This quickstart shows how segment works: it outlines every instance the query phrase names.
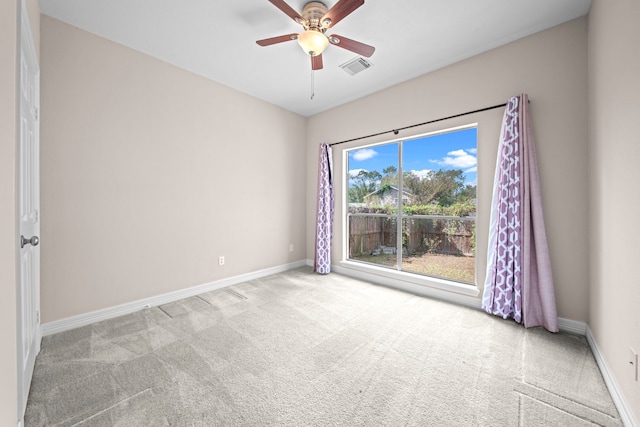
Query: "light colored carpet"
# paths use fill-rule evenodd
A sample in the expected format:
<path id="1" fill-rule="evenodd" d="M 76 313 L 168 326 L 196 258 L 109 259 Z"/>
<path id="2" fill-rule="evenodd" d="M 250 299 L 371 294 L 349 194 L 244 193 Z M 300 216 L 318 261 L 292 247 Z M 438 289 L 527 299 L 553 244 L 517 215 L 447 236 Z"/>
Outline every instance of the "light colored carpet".
<path id="1" fill-rule="evenodd" d="M 26 426 L 488 426 L 621 426 L 620 419 L 584 337 L 531 329 L 474 310 L 393 290 L 334 274 L 323 276 L 313 274 L 310 268 L 301 268 L 44 338 L 37 361 L 26 416 Z"/>

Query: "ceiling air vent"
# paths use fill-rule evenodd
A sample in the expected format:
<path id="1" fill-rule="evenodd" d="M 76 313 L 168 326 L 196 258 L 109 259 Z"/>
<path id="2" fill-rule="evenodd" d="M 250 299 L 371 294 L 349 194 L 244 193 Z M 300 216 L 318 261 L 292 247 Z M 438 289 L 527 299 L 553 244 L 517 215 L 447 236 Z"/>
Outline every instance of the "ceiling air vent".
<path id="1" fill-rule="evenodd" d="M 357 57 L 345 63 L 344 63 L 339 66 L 341 68 L 350 75 L 354 75 L 366 69 L 371 67 L 373 64 L 362 57 Z"/>

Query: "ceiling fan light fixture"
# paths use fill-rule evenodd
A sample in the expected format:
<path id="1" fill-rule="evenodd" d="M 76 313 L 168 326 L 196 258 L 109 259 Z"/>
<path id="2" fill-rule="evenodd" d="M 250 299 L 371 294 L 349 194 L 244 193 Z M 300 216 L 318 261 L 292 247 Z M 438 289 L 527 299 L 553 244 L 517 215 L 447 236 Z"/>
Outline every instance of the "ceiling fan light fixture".
<path id="1" fill-rule="evenodd" d="M 325 35 L 321 31 L 314 29 L 309 29 L 299 34 L 297 39 L 299 44 L 302 48 L 308 55 L 315 56 L 322 54 L 322 53 L 328 45 L 329 41 Z"/>

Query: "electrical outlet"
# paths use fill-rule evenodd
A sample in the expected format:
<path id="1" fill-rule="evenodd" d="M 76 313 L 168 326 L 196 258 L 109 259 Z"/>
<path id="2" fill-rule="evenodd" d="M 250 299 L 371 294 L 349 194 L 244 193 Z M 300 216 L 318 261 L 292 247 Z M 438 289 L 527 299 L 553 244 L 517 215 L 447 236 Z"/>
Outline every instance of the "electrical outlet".
<path id="1" fill-rule="evenodd" d="M 634 379 L 635 381 L 639 381 L 638 359 L 638 355 L 633 348 L 630 347 L 629 358 L 629 364 L 632 365 L 633 369 L 633 373 Z"/>
<path id="2" fill-rule="evenodd" d="M 292 242 L 289 246 L 289 252 L 294 252 L 294 245 Z"/>
<path id="3" fill-rule="evenodd" d="M 225 257 L 223 256 L 219 256 L 219 260 L 218 261 L 220 266 L 223 266 L 225 263 Z"/>

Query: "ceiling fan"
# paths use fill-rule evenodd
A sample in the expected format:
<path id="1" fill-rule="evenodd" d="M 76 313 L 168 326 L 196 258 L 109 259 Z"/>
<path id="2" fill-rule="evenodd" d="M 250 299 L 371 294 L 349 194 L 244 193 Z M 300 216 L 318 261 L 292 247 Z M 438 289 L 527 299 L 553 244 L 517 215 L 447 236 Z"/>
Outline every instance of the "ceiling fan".
<path id="1" fill-rule="evenodd" d="M 375 51 L 375 47 L 335 34 L 329 36 L 325 35 L 326 31 L 364 4 L 364 0 L 340 0 L 330 9 L 323 3 L 316 1 L 306 3 L 300 15 L 283 0 L 268 0 L 305 29 L 299 34 L 289 34 L 256 41 L 259 46 L 267 46 L 293 40 L 297 40 L 301 47 L 311 58 L 311 64 L 312 70 L 318 70 L 323 68 L 322 53 L 326 47 L 330 44 L 349 50 L 363 56 L 370 57 Z"/>

